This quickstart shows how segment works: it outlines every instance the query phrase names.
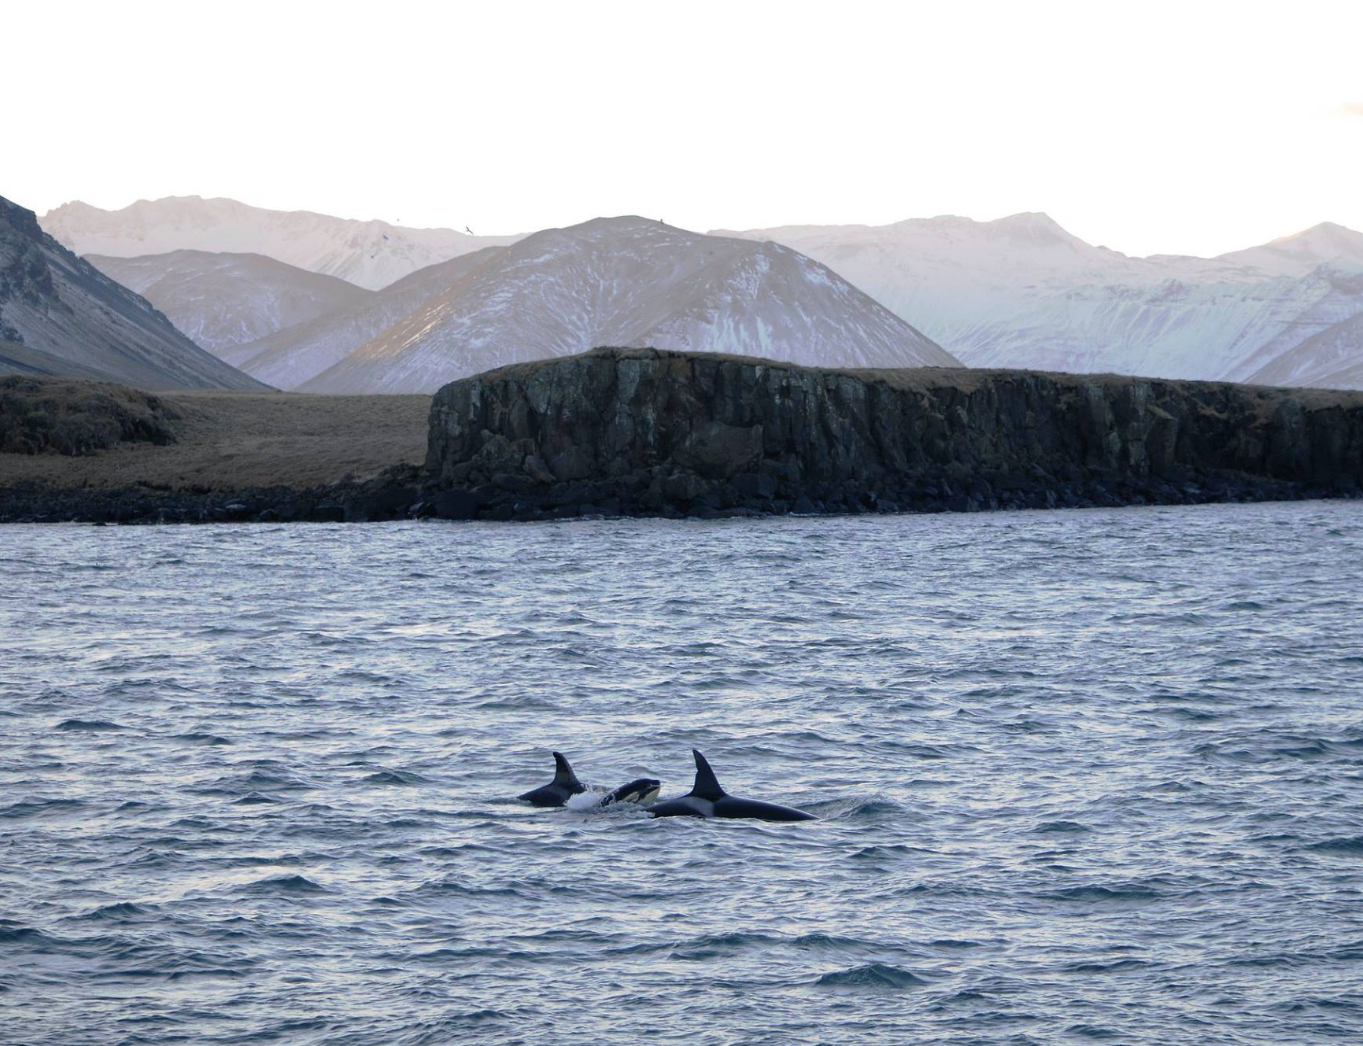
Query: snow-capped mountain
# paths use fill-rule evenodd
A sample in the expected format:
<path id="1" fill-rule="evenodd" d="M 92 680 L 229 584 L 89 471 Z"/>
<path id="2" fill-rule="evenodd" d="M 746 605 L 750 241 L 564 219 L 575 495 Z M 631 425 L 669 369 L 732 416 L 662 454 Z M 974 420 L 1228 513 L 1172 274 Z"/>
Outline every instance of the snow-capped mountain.
<path id="1" fill-rule="evenodd" d="M 364 304 L 378 295 L 337 278 L 318 274 L 259 255 L 180 250 L 164 254 L 127 258 L 87 255 L 85 260 L 121 284 L 146 298 L 172 321 L 179 330 L 202 347 L 222 358 L 226 349 L 263 338 L 279 330 Z"/>
<path id="2" fill-rule="evenodd" d="M 1363 272 L 1363 235 L 1336 223 L 1323 222 L 1302 232 L 1276 239 L 1266 244 L 1220 256 L 1219 261 L 1263 270 L 1279 276 L 1300 277 L 1322 267 L 1334 271 Z"/>
<path id="3" fill-rule="evenodd" d="M 305 211 L 278 211 L 253 207 L 230 199 L 188 196 L 139 201 L 119 210 L 108 211 L 77 201 L 64 204 L 42 216 L 41 226 L 58 241 L 80 255 L 131 257 L 182 250 L 260 254 L 306 270 L 338 277 L 363 288 L 377 290 L 414 271 L 488 246 L 514 243 L 516 236 L 474 236 L 448 229 L 407 228 L 380 221 L 349 220 Z"/>
<path id="4" fill-rule="evenodd" d="M 960 366 L 954 357 L 821 264 L 778 244 L 696 234 L 638 217 L 597 219 L 566 229 L 542 230 L 495 254 L 411 314 L 302 386 L 316 392 L 426 392 L 454 379 L 509 363 L 577 353 L 600 345 L 639 346 L 745 354 L 809 364 L 852 367 Z"/>
<path id="5" fill-rule="evenodd" d="M 281 330 L 252 343 L 240 345 L 223 352 L 223 358 L 272 385 L 282 388 L 295 388 L 334 365 L 360 345 L 382 333 L 462 277 L 509 248 L 491 247 L 419 270 L 347 308 Z"/>
<path id="6" fill-rule="evenodd" d="M 1268 373 L 1273 361 L 1363 310 L 1363 234 L 1327 223 L 1265 245 L 1211 259 L 1171 256 L 1133 258 L 1085 243 L 1042 214 L 1021 214 L 985 223 L 957 217 L 910 220 L 887 226 L 797 226 L 723 234 L 781 242 L 820 261 L 915 325 L 971 366 L 1031 368 L 1077 372 L 1111 371 L 1162 377 L 1241 380 Z M 1339 333 L 1332 351 L 1363 360 L 1363 342 L 1350 349 Z M 1300 359 L 1292 372 L 1311 374 L 1315 368 Z"/>
<path id="7" fill-rule="evenodd" d="M 0 344 L 0 369 L 29 373 L 106 379 L 154 390 L 181 388 L 260 389 L 261 384 L 198 347 L 148 302 L 73 254 L 41 230 L 34 214 L 0 197 Z"/>

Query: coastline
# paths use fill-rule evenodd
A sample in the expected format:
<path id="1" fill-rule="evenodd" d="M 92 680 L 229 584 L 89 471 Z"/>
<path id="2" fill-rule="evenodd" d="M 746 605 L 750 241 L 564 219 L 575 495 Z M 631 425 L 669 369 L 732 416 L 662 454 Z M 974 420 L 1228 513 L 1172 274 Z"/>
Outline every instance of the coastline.
<path id="1" fill-rule="evenodd" d="M 132 436 L 85 454 L 0 453 L 0 522 L 199 522 L 261 520 L 343 521 L 384 515 L 398 497 L 390 491 L 406 489 L 425 453 L 429 396 L 317 396 L 300 394 L 174 391 L 151 396 L 163 410 L 157 429 L 168 429 L 170 437 L 158 443 Z M 32 398 L 51 399 L 54 394 L 99 401 L 123 387 L 48 379 L 29 382 Z"/>
<path id="2" fill-rule="evenodd" d="M 834 371 L 736 357 L 639 349 L 600 349 L 578 356 L 517 365 L 449 384 L 433 397 L 228 393 L 164 393 L 170 437 L 154 443 L 139 427 L 106 447 L 78 455 L 0 453 L 0 522 L 181 523 L 242 522 L 362 522 L 420 518 L 520 521 L 589 517 L 733 518 L 784 515 L 927 513 L 1303 500 L 1363 497 L 1363 394 L 1086 375 L 970 370 Z"/>

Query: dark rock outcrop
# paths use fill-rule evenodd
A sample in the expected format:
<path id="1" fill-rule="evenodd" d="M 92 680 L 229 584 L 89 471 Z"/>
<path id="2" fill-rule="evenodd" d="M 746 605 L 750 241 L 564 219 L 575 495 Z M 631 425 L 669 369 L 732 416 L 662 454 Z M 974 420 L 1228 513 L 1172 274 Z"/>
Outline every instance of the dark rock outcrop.
<path id="1" fill-rule="evenodd" d="M 159 396 L 118 385 L 10 375 L 0 377 L 0 453 L 88 455 L 122 442 L 174 443 L 173 421 L 178 417 Z"/>
<path id="2" fill-rule="evenodd" d="M 777 512 L 929 511 L 1357 496 L 1363 483 L 1363 395 L 1110 376 L 967 370 L 833 371 L 745 358 L 631 349 L 599 349 L 583 355 L 509 367 L 448 384 L 433 399 L 427 469 L 452 518 L 533 519 L 585 514 L 730 515 Z"/>
<path id="3" fill-rule="evenodd" d="M 225 491 L 167 489 L 143 483 L 131 488 L 98 488 L 56 489 L 33 481 L 0 488 L 0 523 L 34 523 L 75 522 L 136 524 L 243 522 L 275 523 L 294 522 L 380 522 L 407 519 L 414 515 L 420 491 L 421 471 L 414 466 L 397 466 L 367 480 L 352 480 L 306 488 L 285 486 L 247 487 Z"/>

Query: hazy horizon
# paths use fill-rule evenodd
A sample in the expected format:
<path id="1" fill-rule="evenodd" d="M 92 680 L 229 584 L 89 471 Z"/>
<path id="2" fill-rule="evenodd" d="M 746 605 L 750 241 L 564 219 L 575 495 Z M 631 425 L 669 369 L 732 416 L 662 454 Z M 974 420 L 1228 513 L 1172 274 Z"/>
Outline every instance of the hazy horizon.
<path id="1" fill-rule="evenodd" d="M 1327 221 L 1363 229 L 1363 199 L 1354 186 L 1363 162 L 1363 84 L 1351 48 L 1363 31 L 1360 5 L 1319 0 L 1288 21 L 1271 5 L 1151 5 L 1119 10 L 1058 3 L 1024 11 L 995 3 L 890 13 L 855 4 L 830 21 L 814 5 L 660 8 L 605 4 L 587 10 L 429 11 L 399 4 L 374 17 L 361 5 L 233 6 L 231 17 L 155 3 L 127 12 L 77 4 L 80 35 L 70 34 L 71 14 L 23 8 L 9 16 L 16 38 L 45 42 L 14 56 L 18 82 L 43 83 L 50 100 L 12 113 L 5 194 L 40 213 L 74 199 L 107 209 L 171 195 L 233 198 L 256 206 L 502 235 L 570 225 L 590 216 L 636 213 L 690 229 L 749 229 L 791 224 L 888 224 L 910 218 L 955 214 L 981 220 L 1040 210 L 1080 239 L 1134 256 L 1170 253 L 1209 257 L 1276 239 Z"/>
<path id="2" fill-rule="evenodd" d="M 769 226 L 742 228 L 723 228 L 716 226 L 687 227 L 668 222 L 671 227 L 702 234 L 717 235 L 781 228 L 819 227 L 876 228 L 911 222 L 929 222 L 943 220 L 963 220 L 982 225 L 1034 214 L 1042 215 L 1055 221 L 1054 216 L 1042 211 L 1021 211 L 984 218 L 957 214 L 915 215 L 876 225 L 858 222 L 812 223 L 798 220 L 782 221 Z M 170 199 L 195 200 L 225 200 L 251 208 L 282 213 L 311 213 L 340 220 L 367 223 L 376 221 L 411 230 L 442 230 L 465 231 L 451 227 L 419 226 L 374 215 L 368 216 L 326 213 L 305 207 L 288 210 L 260 206 L 250 201 L 231 197 L 209 197 L 193 193 L 184 193 L 155 198 L 140 197 L 119 207 L 99 207 L 88 200 L 76 199 L 65 201 L 52 208 L 36 211 L 39 219 L 69 204 L 87 204 L 109 213 L 121 211 L 140 203 L 158 203 Z M 642 218 L 656 221 L 649 215 L 625 214 L 602 214 L 589 216 L 540 229 L 477 230 L 477 236 L 488 238 L 522 237 L 550 229 L 565 229 L 602 219 Z M 1363 234 L 1363 228 L 1357 229 L 1329 219 L 1323 219 L 1311 225 L 1279 234 L 1262 241 L 1242 244 L 1216 255 L 1187 255 L 1188 257 L 1209 259 L 1246 249 L 1291 240 L 1320 226 L 1340 226 L 1352 232 Z M 1126 255 L 1135 258 L 1178 256 L 1178 252 L 1157 250 L 1147 255 Z M 1117 250 L 1108 244 L 1090 244 L 1103 249 Z M 1067 232 L 1074 232 L 1057 222 Z"/>

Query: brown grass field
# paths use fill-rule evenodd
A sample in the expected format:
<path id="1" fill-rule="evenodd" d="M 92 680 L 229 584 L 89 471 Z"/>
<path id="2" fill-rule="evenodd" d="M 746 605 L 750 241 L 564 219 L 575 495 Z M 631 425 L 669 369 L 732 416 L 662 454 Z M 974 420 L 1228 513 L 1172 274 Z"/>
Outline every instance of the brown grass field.
<path id="1" fill-rule="evenodd" d="M 32 480 L 58 489 L 149 487 L 162 490 L 225 491 L 268 486 L 314 487 L 350 477 L 362 480 L 398 463 L 420 464 L 425 459 L 430 396 L 420 395 L 316 395 L 283 393 L 211 392 L 186 391 L 160 394 L 160 399 L 178 416 L 170 423 L 177 442 L 162 446 L 144 442 L 119 444 L 90 456 L 71 457 L 54 454 L 0 454 L 0 487 Z"/>

